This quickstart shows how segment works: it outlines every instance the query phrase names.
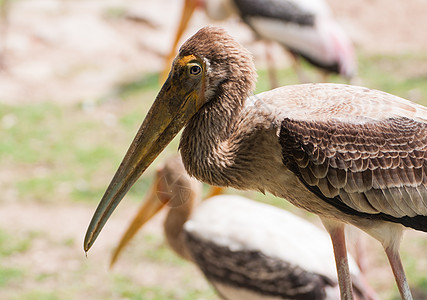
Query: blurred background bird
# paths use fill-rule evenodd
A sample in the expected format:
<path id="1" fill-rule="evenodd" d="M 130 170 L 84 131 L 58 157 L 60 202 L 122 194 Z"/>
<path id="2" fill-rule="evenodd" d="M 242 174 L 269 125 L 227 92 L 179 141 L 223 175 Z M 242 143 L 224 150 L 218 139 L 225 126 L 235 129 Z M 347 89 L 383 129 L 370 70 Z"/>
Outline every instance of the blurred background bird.
<path id="1" fill-rule="evenodd" d="M 357 73 L 357 60 L 352 43 L 346 33 L 333 17 L 328 4 L 322 0 L 218 0 L 185 0 L 182 15 L 172 47 L 167 59 L 163 78 L 164 80 L 171 62 L 176 53 L 177 46 L 196 8 L 203 9 L 209 18 L 216 20 L 223 20 L 233 16 L 237 16 L 252 29 L 256 36 L 266 42 L 266 55 L 271 85 L 276 88 L 279 84 L 274 68 L 277 64 L 272 56 L 270 42 L 277 42 L 288 50 L 293 62 L 293 66 L 301 83 L 310 81 L 302 70 L 299 60 L 303 58 L 322 72 L 322 81 L 327 81 L 327 74 L 336 73 L 348 80 L 352 79 Z"/>
<path id="2" fill-rule="evenodd" d="M 201 203 L 201 183 L 189 177 L 182 163 L 180 156 L 173 156 L 165 161 L 157 170 L 153 185 L 140 209 L 123 235 L 111 258 L 111 267 L 116 262 L 121 252 L 142 226 L 164 207 L 169 209 L 164 223 L 164 231 L 168 244 L 178 255 L 196 264 L 223 299 L 339 299 L 339 291 L 331 243 L 326 233 L 307 221 L 283 210 L 234 195 L 224 195 L 210 196 Z M 366 281 L 350 256 L 351 272 L 356 299 L 377 299 L 376 295 Z"/>

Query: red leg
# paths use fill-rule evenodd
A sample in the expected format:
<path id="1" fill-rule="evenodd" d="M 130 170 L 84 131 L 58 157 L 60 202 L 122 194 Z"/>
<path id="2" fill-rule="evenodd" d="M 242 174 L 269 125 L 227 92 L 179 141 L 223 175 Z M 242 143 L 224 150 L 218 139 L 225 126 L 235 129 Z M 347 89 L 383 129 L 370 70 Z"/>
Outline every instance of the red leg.
<path id="1" fill-rule="evenodd" d="M 330 220 L 326 220 L 322 219 L 323 224 L 330 234 L 333 246 L 336 264 L 337 269 L 339 286 L 340 288 L 341 300 L 353 300 L 353 295 L 352 286 L 349 268 L 347 256 L 346 244 L 345 239 L 344 224 L 340 223 Z"/>
<path id="2" fill-rule="evenodd" d="M 411 300 L 413 299 L 408 284 L 403 267 L 398 250 L 394 250 L 393 248 L 389 247 L 385 247 L 385 251 L 389 260 L 395 279 L 401 296 L 403 300 Z"/>

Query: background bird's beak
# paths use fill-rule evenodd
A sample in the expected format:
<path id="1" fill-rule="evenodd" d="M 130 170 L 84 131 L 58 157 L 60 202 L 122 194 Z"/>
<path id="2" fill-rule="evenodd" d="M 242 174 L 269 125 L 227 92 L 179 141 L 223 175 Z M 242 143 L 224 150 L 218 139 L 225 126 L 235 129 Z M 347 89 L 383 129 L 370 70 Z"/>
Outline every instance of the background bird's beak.
<path id="1" fill-rule="evenodd" d="M 173 45 L 165 61 L 165 66 L 163 71 L 160 77 L 160 80 L 163 81 L 167 78 L 170 67 L 173 60 L 176 54 L 178 44 L 183 34 L 188 26 L 189 21 L 194 12 L 197 5 L 197 0 L 185 0 L 181 18 L 173 44 Z"/>
<path id="2" fill-rule="evenodd" d="M 197 91 L 188 92 L 176 85 L 172 84 L 171 76 L 169 76 L 158 95 L 132 143 L 119 168 L 113 178 L 96 210 L 86 233 L 84 244 L 84 249 L 87 253 L 110 216 L 116 207 L 131 187 L 153 161 L 185 125 L 200 107 L 198 101 Z"/>
<path id="3" fill-rule="evenodd" d="M 121 252 L 124 248 L 135 235 L 141 227 L 163 208 L 166 202 L 160 201 L 157 196 L 158 184 L 158 180 L 157 178 L 150 192 L 147 196 L 145 200 L 143 205 L 142 205 L 124 234 L 123 235 L 117 247 L 114 252 L 110 262 L 110 268 L 114 265 L 118 258 Z"/>

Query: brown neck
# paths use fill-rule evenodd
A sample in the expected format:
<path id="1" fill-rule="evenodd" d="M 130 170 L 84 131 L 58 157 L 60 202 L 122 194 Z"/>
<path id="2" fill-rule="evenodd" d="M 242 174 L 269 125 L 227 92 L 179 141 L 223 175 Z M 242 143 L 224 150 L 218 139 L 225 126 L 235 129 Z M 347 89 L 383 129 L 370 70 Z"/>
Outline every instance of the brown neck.
<path id="1" fill-rule="evenodd" d="M 176 207 L 171 207 L 168 213 L 164 224 L 164 228 L 167 241 L 171 248 L 184 259 L 191 260 L 191 257 L 185 245 L 185 240 L 184 225 L 186 221 L 190 218 L 196 197 L 198 197 L 198 191 L 192 190 L 187 200 L 183 202 L 180 206 Z"/>
<path id="2" fill-rule="evenodd" d="M 215 98 L 210 100 L 190 121 L 183 131 L 180 143 L 180 148 L 183 162 L 188 173 L 200 180 L 213 185 L 227 185 L 228 180 L 224 176 L 223 169 L 232 164 L 233 156 L 230 152 L 227 143 L 234 131 L 248 93 L 247 89 L 238 89 L 233 82 L 229 81 L 219 86 Z"/>

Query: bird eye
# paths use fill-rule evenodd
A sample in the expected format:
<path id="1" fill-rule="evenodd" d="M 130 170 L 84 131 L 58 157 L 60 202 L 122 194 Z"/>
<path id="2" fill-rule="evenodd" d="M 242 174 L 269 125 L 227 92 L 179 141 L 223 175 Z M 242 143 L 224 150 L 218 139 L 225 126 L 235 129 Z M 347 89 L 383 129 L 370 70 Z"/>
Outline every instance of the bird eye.
<path id="1" fill-rule="evenodd" d="M 193 65 L 189 70 L 189 73 L 192 75 L 198 75 L 201 71 L 201 67 L 197 65 Z"/>

